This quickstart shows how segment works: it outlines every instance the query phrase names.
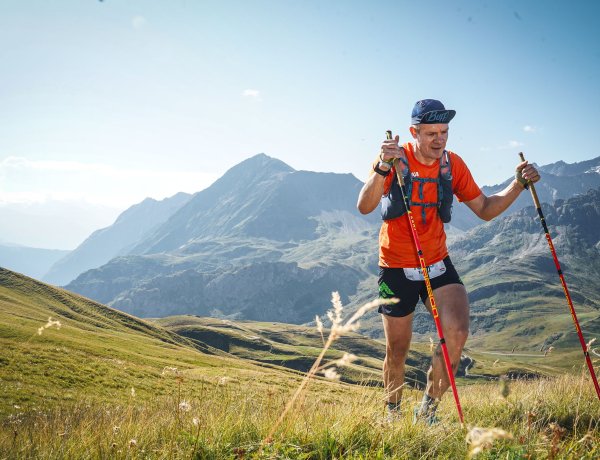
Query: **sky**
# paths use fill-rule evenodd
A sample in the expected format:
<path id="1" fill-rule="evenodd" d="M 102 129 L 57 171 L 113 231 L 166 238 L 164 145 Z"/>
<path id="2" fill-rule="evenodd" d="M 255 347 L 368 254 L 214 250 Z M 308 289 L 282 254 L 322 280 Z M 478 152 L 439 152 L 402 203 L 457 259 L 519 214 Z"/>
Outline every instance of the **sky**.
<path id="1" fill-rule="evenodd" d="M 600 1 L 416 1 L 288 0 L 271 1 L 113 0 L 0 0 L 0 206 L 18 211 L 48 203 L 69 203 L 106 213 L 106 226 L 122 211 L 147 197 L 162 199 L 181 191 L 193 193 L 204 189 L 234 165 L 260 152 L 279 159 L 298 170 L 349 173 L 364 181 L 388 128 L 408 142 L 411 109 L 418 99 L 436 98 L 458 113 L 450 125 L 449 148 L 464 158 L 480 186 L 498 184 L 512 175 L 521 150 L 533 163 L 546 164 L 558 161 L 576 162 L 600 156 L 595 139 L 595 119 L 600 103 L 600 29 L 597 25 Z M 53 245 L 74 248 L 84 236 L 80 235 Z"/>

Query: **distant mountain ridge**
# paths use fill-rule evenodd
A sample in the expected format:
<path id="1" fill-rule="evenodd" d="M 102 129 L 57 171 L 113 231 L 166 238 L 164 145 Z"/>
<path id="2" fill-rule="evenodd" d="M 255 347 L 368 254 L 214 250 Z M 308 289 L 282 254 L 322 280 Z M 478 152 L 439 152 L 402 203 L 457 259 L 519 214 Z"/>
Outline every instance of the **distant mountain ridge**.
<path id="1" fill-rule="evenodd" d="M 543 179 L 535 186 L 541 202 L 552 203 L 558 199 L 567 199 L 578 194 L 585 194 L 588 190 L 600 188 L 600 156 L 593 159 L 571 164 L 561 161 L 543 166 L 537 166 Z M 456 204 L 452 224 L 462 230 L 468 230 L 482 223 L 464 204 Z M 514 213 L 526 207 L 531 205 L 531 199 L 528 193 L 522 193 L 514 203 L 505 211 L 505 215 Z M 488 196 L 496 193 L 504 189 L 513 181 L 512 177 L 500 184 L 480 187 L 482 191 Z"/>
<path id="2" fill-rule="evenodd" d="M 0 266 L 16 272 L 23 273 L 35 278 L 41 278 L 47 272 L 49 268 L 59 260 L 71 252 L 67 250 L 58 250 L 35 248 L 0 243 Z"/>
<path id="3" fill-rule="evenodd" d="M 51 266 L 47 273 L 43 275 L 43 280 L 58 285 L 66 284 L 80 274 L 87 270 L 101 266 L 115 257 L 128 253 L 133 245 L 154 228 L 166 220 L 186 202 L 190 199 L 191 195 L 184 193 L 180 193 L 160 201 L 149 198 L 129 208 L 120 214 L 113 225 L 96 231 L 74 250 Z"/>
<path id="4" fill-rule="evenodd" d="M 98 268 L 84 273 L 68 285 L 69 289 L 139 316 L 164 316 L 187 313 L 242 319 L 268 320 L 300 323 L 309 321 L 327 309 L 324 300 L 332 290 L 339 290 L 346 301 L 367 299 L 365 286 L 373 285 L 377 267 L 377 236 L 380 220 L 378 211 L 362 217 L 356 210 L 356 199 L 362 183 L 351 175 L 297 171 L 278 160 L 259 154 L 232 168 L 209 188 L 197 193 L 162 223 L 149 232 L 126 253 Z M 561 165 L 548 165 L 572 176 L 554 176 L 544 173 L 550 184 L 537 184 L 541 196 L 548 196 L 556 181 L 568 180 L 574 182 L 581 170 L 588 171 L 600 163 L 600 158 L 572 168 Z M 599 174 L 583 173 L 590 177 L 589 183 L 577 179 L 577 187 L 560 191 L 574 193 L 593 184 Z M 525 191 L 519 199 L 531 206 L 531 197 Z M 503 223 L 498 219 L 484 228 L 496 228 Z M 490 245 L 475 234 L 469 234 L 473 240 Z M 460 239 L 460 232 L 454 232 L 452 239 Z M 472 246 L 470 251 L 474 253 L 480 248 Z"/>
<path id="5" fill-rule="evenodd" d="M 295 322 L 305 322 L 314 319 L 315 312 L 324 313 L 331 290 L 339 290 L 345 298 L 355 293 L 359 281 L 376 261 L 376 231 L 380 218 L 377 213 L 365 217 L 356 211 L 356 200 L 363 183 L 350 174 L 317 173 L 295 170 L 279 160 L 259 154 L 232 168 L 210 187 L 198 193 L 133 248 L 128 255 L 114 259 L 100 268 L 84 273 L 68 285 L 70 289 L 140 316 L 162 316 L 184 313 Z M 364 258 L 365 252 L 372 261 L 367 266 L 355 267 L 354 257 Z M 315 258 L 315 251 L 322 255 Z"/>

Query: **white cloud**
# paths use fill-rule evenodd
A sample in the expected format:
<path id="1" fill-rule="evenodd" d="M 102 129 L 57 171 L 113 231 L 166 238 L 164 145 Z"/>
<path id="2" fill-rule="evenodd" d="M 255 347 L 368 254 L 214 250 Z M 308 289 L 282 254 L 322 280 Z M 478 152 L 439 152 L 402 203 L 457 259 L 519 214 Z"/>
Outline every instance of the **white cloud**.
<path id="1" fill-rule="evenodd" d="M 512 140 L 510 141 L 509 141 L 507 149 L 508 148 L 515 148 L 519 147 L 524 146 L 524 143 L 518 141 Z"/>
<path id="2" fill-rule="evenodd" d="M 254 99 L 258 101 L 262 100 L 261 98 L 260 91 L 255 89 L 247 89 L 243 91 L 242 96 Z"/>
<path id="3" fill-rule="evenodd" d="M 136 16 L 132 18 L 132 25 L 135 30 L 140 30 L 144 28 L 146 26 L 147 22 L 146 18 L 142 16 Z"/>
<path id="4" fill-rule="evenodd" d="M 529 125 L 525 125 L 523 128 L 523 130 L 524 132 L 533 133 L 537 131 L 537 128 L 533 126 Z"/>

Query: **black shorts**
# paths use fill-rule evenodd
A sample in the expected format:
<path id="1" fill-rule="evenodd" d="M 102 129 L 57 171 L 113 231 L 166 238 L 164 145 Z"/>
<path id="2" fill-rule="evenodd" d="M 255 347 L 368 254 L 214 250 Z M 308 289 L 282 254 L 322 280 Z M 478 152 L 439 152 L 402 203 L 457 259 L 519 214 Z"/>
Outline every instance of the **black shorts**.
<path id="1" fill-rule="evenodd" d="M 400 303 L 379 306 L 379 313 L 395 317 L 402 317 L 407 316 L 414 312 L 420 296 L 424 304 L 427 299 L 428 295 L 425 281 L 414 281 L 407 279 L 403 268 L 388 268 L 380 267 L 379 278 L 378 282 L 379 288 L 379 298 L 388 298 L 395 297 L 400 299 Z M 430 278 L 431 286 L 433 290 L 449 284 L 463 284 L 449 256 L 443 260 L 446 271 L 438 276 Z"/>

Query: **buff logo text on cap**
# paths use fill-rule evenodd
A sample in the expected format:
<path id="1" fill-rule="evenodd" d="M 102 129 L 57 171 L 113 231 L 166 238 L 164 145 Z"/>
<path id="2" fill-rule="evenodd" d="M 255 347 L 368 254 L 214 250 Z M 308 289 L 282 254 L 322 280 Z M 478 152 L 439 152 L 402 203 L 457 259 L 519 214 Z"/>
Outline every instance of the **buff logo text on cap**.
<path id="1" fill-rule="evenodd" d="M 454 117 L 457 111 L 453 110 L 446 110 L 444 106 L 440 101 L 432 99 L 425 99 L 417 102 L 414 107 L 412 113 L 412 125 L 424 124 L 449 123 Z"/>

